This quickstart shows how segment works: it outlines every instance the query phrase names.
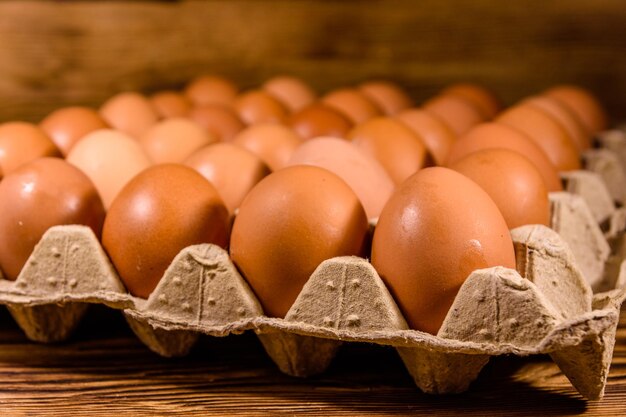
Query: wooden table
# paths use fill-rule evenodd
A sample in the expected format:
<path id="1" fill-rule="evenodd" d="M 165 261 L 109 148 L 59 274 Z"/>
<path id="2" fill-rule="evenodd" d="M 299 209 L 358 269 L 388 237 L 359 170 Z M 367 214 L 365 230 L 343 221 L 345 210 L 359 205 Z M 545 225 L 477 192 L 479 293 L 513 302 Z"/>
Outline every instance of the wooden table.
<path id="1" fill-rule="evenodd" d="M 604 399 L 600 401 L 584 401 L 554 365 L 547 357 L 521 358 L 506 357 L 493 359 L 467 393 L 461 395 L 435 396 L 423 394 L 415 387 L 394 350 L 386 347 L 353 344 L 343 347 L 332 366 L 324 375 L 309 379 L 297 379 L 281 374 L 266 355 L 253 333 L 223 338 L 203 338 L 189 357 L 178 359 L 164 359 L 150 352 L 133 336 L 120 313 L 96 305 L 91 310 L 70 342 L 56 345 L 42 345 L 29 342 L 4 309 L 0 313 L 0 415 L 77 416 L 81 415 L 156 416 L 177 413 L 194 416 L 217 415 L 418 415 L 422 414 L 479 416 L 488 415 L 561 415 L 626 416 L 626 313 L 622 315 L 613 362 Z"/>

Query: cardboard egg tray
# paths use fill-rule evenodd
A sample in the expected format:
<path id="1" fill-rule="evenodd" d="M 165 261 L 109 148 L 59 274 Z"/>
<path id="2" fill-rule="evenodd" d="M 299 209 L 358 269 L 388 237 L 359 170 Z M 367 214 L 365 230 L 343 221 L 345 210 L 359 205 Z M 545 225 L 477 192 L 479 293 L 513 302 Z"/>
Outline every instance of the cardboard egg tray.
<path id="1" fill-rule="evenodd" d="M 617 195 L 611 188 L 611 172 L 625 173 L 616 151 L 608 148 L 591 151 L 586 160 L 595 162 L 595 169 L 564 174 L 565 192 L 550 194 L 552 228 L 534 225 L 512 230 L 518 270 L 496 267 L 474 271 L 463 284 L 437 336 L 410 329 L 395 302 L 369 261 L 356 257 L 338 257 L 323 262 L 312 275 L 284 319 L 265 317 L 257 299 L 224 250 L 209 243 L 186 248 L 177 255 L 148 300 L 129 296 L 97 238 L 87 226 L 61 226 L 50 228 L 36 247 L 16 281 L 0 280 L 0 299 L 29 338 L 43 343 L 66 340 L 92 302 L 122 310 L 135 335 L 154 352 L 167 357 L 187 354 L 201 333 L 217 337 L 254 330 L 270 356 L 284 373 L 302 377 L 325 371 L 343 342 L 364 342 L 394 346 L 420 389 L 429 393 L 452 393 L 465 391 L 492 356 L 549 354 L 581 394 L 590 399 L 602 397 L 610 365 L 621 303 L 626 297 L 625 237 L 626 213 L 613 205 Z"/>

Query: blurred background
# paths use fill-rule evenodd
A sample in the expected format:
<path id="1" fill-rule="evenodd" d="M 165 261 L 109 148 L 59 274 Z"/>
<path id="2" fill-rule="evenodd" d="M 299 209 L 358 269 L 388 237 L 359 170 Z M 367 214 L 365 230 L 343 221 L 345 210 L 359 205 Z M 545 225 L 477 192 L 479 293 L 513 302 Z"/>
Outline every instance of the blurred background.
<path id="1" fill-rule="evenodd" d="M 8 1 L 0 1 L 0 121 L 15 119 L 37 121 L 54 109 L 67 104 L 98 105 L 117 91 L 136 90 L 148 93 L 164 88 L 182 87 L 190 78 L 206 72 L 227 76 L 244 88 L 256 86 L 272 75 L 287 74 L 303 77 L 320 92 L 374 78 L 389 78 L 404 86 L 418 103 L 450 83 L 461 81 L 477 82 L 492 88 L 507 105 L 556 83 L 577 83 L 596 92 L 615 120 L 626 118 L 626 3 L 621 0 L 585 0 L 529 1 L 465 0 L 451 1 L 421 0 L 352 1 L 296 0 L 122 1 Z"/>

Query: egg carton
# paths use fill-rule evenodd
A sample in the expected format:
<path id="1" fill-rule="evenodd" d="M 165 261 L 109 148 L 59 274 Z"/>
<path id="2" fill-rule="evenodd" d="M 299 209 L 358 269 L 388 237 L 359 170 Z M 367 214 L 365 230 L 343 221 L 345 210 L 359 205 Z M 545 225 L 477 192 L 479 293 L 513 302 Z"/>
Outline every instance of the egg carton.
<path id="1" fill-rule="evenodd" d="M 462 286 L 437 336 L 410 329 L 379 275 L 365 258 L 341 257 L 324 261 L 313 273 L 284 319 L 265 317 L 257 299 L 224 250 L 211 244 L 191 246 L 179 252 L 148 300 L 129 295 L 92 230 L 83 226 L 59 226 L 49 229 L 31 255 L 16 281 L 0 280 L 0 298 L 29 339 L 43 343 L 66 340 L 82 318 L 89 304 L 96 303 L 122 310 L 130 326 L 140 340 L 154 352 L 167 357 L 187 355 L 201 333 L 219 337 L 254 330 L 269 355 L 283 372 L 296 376 L 309 376 L 325 371 L 343 342 L 364 342 L 394 346 L 420 389 L 429 393 L 449 393 L 465 391 L 491 356 L 549 354 L 583 396 L 592 399 L 602 397 L 614 346 L 620 306 L 625 297 L 626 268 L 621 252 L 612 250 L 605 237 L 621 242 L 626 216 L 605 196 L 610 194 L 597 173 L 571 172 L 563 178 L 570 192 L 550 194 L 552 229 L 542 226 L 525 226 L 512 231 L 518 271 L 499 267 L 474 271 Z M 597 222 L 610 225 L 604 235 Z M 594 296 L 592 287 L 604 290 Z"/>

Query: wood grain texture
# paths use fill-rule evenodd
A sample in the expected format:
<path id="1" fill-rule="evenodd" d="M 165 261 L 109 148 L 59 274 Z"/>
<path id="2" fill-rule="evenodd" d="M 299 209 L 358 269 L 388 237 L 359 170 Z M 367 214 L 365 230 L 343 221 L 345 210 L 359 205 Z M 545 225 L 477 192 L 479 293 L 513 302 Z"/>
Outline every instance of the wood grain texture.
<path id="1" fill-rule="evenodd" d="M 585 401 L 576 392 L 554 364 L 544 357 L 522 358 L 497 358 L 491 361 L 468 392 L 460 395 L 434 396 L 423 394 L 416 389 L 394 350 L 383 347 L 355 344 L 344 346 L 329 370 L 317 378 L 299 379 L 282 375 L 266 356 L 255 336 L 251 334 L 223 338 L 202 338 L 189 357 L 173 360 L 160 358 L 143 347 L 132 334 L 119 313 L 102 307 L 93 307 L 72 340 L 64 344 L 42 345 L 28 342 L 4 309 L 0 313 L 0 408 L 3 416 L 113 415 L 122 413 L 134 416 L 160 416 L 176 414 L 191 416 L 224 415 L 307 415 L 315 416 L 394 415 L 465 415 L 474 416 L 497 415 L 563 415 L 626 416 L 626 314 L 623 314 L 605 398 L 600 401 Z"/>
<path id="2" fill-rule="evenodd" d="M 214 72 L 232 76 L 242 87 L 250 87 L 277 73 L 290 73 L 306 78 L 320 91 L 376 77 L 392 78 L 407 87 L 419 103 L 448 83 L 463 80 L 481 82 L 497 90 L 507 104 L 558 82 L 577 82 L 598 92 L 616 119 L 626 117 L 623 105 L 626 94 L 626 8 L 621 0 L 556 0 L 538 3 L 534 1 L 461 0 L 447 3 L 439 0 L 336 1 L 308 0 L 238 0 L 113 2 L 8 0 L 0 2 L 0 120 L 17 119 L 37 120 L 56 107 L 72 103 L 97 105 L 116 91 L 135 89 L 148 92 L 165 87 L 178 87 L 198 73 Z"/>

